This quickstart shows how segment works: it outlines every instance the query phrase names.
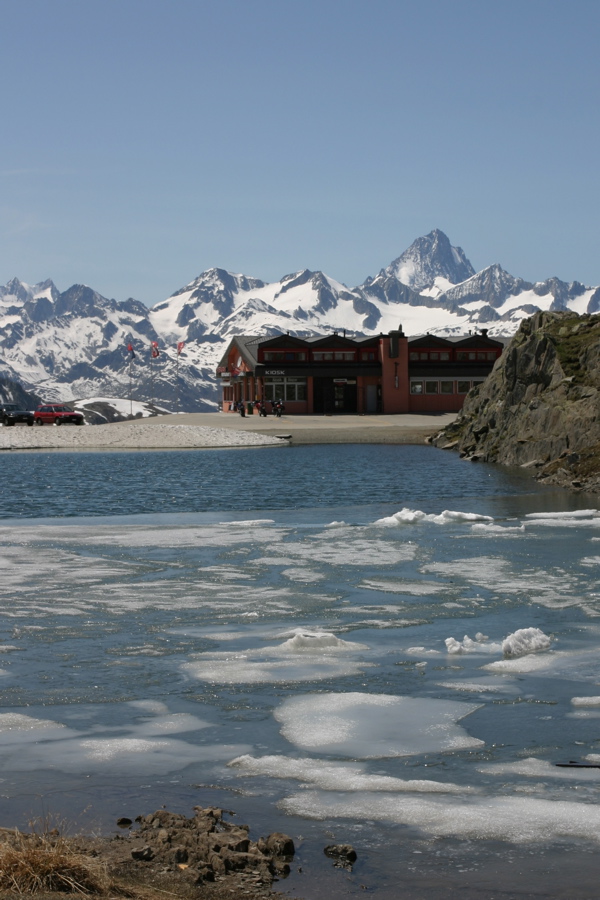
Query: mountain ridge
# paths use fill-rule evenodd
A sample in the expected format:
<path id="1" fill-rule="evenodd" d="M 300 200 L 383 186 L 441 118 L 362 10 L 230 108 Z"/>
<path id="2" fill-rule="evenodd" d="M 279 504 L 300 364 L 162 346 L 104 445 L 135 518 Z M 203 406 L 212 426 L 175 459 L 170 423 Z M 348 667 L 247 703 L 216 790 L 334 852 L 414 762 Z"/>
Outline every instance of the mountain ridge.
<path id="1" fill-rule="evenodd" d="M 443 232 L 437 229 L 418 239 L 378 274 L 351 288 L 322 272 L 304 268 L 273 282 L 215 267 L 206 270 L 166 299 L 149 308 L 133 297 L 123 301 L 106 298 L 87 285 L 73 285 L 61 293 L 50 278 L 31 286 L 14 278 L 0 289 L 0 374 L 51 400 L 70 400 L 96 396 L 129 397 L 130 384 L 136 399 L 190 411 L 215 409 L 218 398 L 214 371 L 227 343 L 236 334 L 272 335 L 283 331 L 300 336 L 345 330 L 349 335 L 386 332 L 402 324 L 407 335 L 427 332 L 451 336 L 486 325 L 491 336 L 511 336 L 524 318 L 539 310 L 563 309 L 582 314 L 600 309 L 600 288 L 553 278 L 534 283 L 513 276 L 496 263 L 476 272 L 461 247 L 454 247 Z M 151 361 L 151 343 L 159 344 L 159 357 Z M 176 346 L 183 342 L 186 349 L 178 356 Z M 135 359 L 127 351 L 128 343 L 134 348 Z"/>

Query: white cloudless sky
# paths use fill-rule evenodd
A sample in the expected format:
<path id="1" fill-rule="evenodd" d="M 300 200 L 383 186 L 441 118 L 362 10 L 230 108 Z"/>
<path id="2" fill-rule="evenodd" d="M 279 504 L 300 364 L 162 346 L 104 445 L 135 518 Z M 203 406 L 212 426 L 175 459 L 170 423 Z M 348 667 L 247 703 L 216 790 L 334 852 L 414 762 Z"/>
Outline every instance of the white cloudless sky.
<path id="1" fill-rule="evenodd" d="M 51 277 L 61 290 L 80 282 L 121 301 L 131 295 L 152 306 L 213 265 L 271 281 L 301 268 L 320 269 L 349 285 L 356 285 L 398 256 L 415 238 L 438 226 L 464 250 L 477 270 L 497 261 L 513 274 L 534 281 L 553 276 L 600 285 L 599 227 L 600 3 L 595 0 L 153 0 L 2 0 L 0 7 L 0 122 L 0 284 L 15 275 L 30 284 Z"/>

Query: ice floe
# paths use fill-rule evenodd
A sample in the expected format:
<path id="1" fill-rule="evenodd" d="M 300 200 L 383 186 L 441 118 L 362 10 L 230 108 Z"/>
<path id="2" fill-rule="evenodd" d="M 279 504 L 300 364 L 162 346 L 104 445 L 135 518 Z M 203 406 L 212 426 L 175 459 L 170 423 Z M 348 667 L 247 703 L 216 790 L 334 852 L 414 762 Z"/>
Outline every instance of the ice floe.
<path id="1" fill-rule="evenodd" d="M 519 657 L 549 649 L 551 645 L 551 638 L 538 628 L 531 627 L 527 628 L 519 629 L 505 638 L 502 643 L 502 651 L 505 658 L 509 659 Z"/>
<path id="2" fill-rule="evenodd" d="M 546 842 L 553 839 L 576 838 L 587 840 L 600 841 L 600 807 L 593 803 L 549 800 L 527 797 L 464 796 L 454 802 L 450 797 L 398 794 L 370 794 L 352 793 L 345 796 L 332 792 L 307 791 L 284 799 L 279 805 L 289 814 L 322 820 L 340 818 L 354 820 L 361 819 L 386 821 L 419 828 L 425 833 L 436 837 L 507 841 L 515 843 Z"/>
<path id="3" fill-rule="evenodd" d="M 538 628 L 524 628 L 511 633 L 500 643 L 494 642 L 488 643 L 488 637 L 479 632 L 475 636 L 474 641 L 466 634 L 461 642 L 452 637 L 444 639 L 448 654 L 475 653 L 487 653 L 502 652 L 506 660 L 545 650 L 551 646 L 551 639 Z"/>
<path id="4" fill-rule="evenodd" d="M 278 650 L 282 651 L 305 652 L 313 653 L 324 650 L 327 652 L 344 652 L 368 649 L 366 645 L 354 642 L 342 640 L 332 633 L 326 632 L 300 631 L 283 643 Z"/>
<path id="5" fill-rule="evenodd" d="M 383 592 L 407 594 L 418 596 L 425 596 L 442 592 L 447 589 L 447 585 L 439 582 L 431 582 L 423 581 L 419 582 L 398 580 L 396 581 L 377 579 L 378 580 L 366 579 L 361 582 L 360 587 L 364 589 Z"/>
<path id="6" fill-rule="evenodd" d="M 391 526 L 407 524 L 414 524 L 422 522 L 431 522 L 440 525 L 444 525 L 452 523 L 487 522 L 493 522 L 493 517 L 475 513 L 448 510 L 444 510 L 439 514 L 427 514 L 420 510 L 416 510 L 405 508 L 392 515 L 375 521 L 374 525 Z"/>
<path id="7" fill-rule="evenodd" d="M 473 653 L 489 653 L 501 651 L 501 644 L 497 643 L 486 643 L 490 639 L 479 631 L 475 636 L 474 641 L 466 634 L 461 642 L 452 637 L 446 638 L 445 643 L 448 654 Z"/>
<path id="8" fill-rule="evenodd" d="M 228 765 L 239 770 L 242 775 L 258 776 L 263 775 L 276 778 L 298 780 L 327 791 L 352 791 L 442 793 L 471 793 L 475 789 L 448 782 L 442 782 L 425 779 L 404 779 L 383 775 L 366 773 L 364 764 L 334 762 L 323 759 L 299 759 L 273 755 L 258 757 L 244 755 L 231 761 Z"/>
<path id="9" fill-rule="evenodd" d="M 275 712 L 275 717 L 281 724 L 283 737 L 304 750 L 352 757 L 358 759 L 383 758 L 470 748 L 482 746 L 484 742 L 471 736 L 457 723 L 477 709 L 477 705 L 454 701 L 353 692 L 306 695 L 288 699 Z"/>
<path id="10" fill-rule="evenodd" d="M 521 776 L 547 779 L 587 781 L 600 781 L 600 769 L 559 766 L 546 760 L 530 757 L 511 762 L 482 764 L 476 769 L 483 774 L 504 776 Z"/>
<path id="11" fill-rule="evenodd" d="M 181 669 L 187 676 L 207 682 L 224 684 L 302 682 L 356 674 L 374 664 L 349 658 L 352 653 L 369 649 L 366 645 L 342 640 L 332 633 L 298 629 L 292 629 L 289 637 L 279 645 L 267 648 L 252 648 L 236 653 L 224 652 L 204 653 L 192 660 L 182 664 Z"/>
<path id="12" fill-rule="evenodd" d="M 584 526 L 597 528 L 600 527 L 600 510 L 594 509 L 587 509 L 585 510 L 533 513 L 525 515 L 528 524 L 555 527 L 580 527 Z"/>

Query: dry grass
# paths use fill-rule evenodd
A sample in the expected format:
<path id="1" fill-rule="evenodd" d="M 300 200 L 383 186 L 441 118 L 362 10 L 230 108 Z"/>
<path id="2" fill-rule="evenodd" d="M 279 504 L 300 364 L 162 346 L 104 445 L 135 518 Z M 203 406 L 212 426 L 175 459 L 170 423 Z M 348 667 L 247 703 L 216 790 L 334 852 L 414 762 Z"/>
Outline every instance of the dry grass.
<path id="1" fill-rule="evenodd" d="M 20 894 L 36 894 L 53 892 L 74 893 L 85 895 L 106 893 L 111 885 L 106 867 L 100 859 L 77 850 L 70 840 L 53 831 L 26 834 L 19 831 L 3 834 L 0 846 L 0 890 Z"/>

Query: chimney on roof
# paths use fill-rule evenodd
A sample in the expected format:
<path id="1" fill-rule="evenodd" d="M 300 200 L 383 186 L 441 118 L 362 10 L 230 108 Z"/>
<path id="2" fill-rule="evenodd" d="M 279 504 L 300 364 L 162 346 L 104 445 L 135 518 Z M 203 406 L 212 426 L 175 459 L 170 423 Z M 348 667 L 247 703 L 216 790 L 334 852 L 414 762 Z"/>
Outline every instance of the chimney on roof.
<path id="1" fill-rule="evenodd" d="M 481 336 L 485 338 L 487 338 L 488 334 L 488 329 L 486 328 L 482 328 L 481 331 Z"/>

